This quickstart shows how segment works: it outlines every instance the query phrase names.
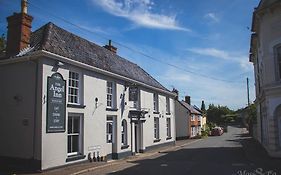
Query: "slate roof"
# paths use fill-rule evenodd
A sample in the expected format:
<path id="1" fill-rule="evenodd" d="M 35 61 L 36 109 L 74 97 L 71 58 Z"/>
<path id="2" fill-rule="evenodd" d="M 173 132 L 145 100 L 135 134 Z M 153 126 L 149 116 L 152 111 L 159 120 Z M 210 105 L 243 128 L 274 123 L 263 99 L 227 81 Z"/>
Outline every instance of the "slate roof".
<path id="1" fill-rule="evenodd" d="M 180 104 L 190 111 L 191 114 L 200 114 L 198 115 L 202 114 L 193 107 L 193 106 L 189 104 L 184 101 L 179 101 Z"/>
<path id="2" fill-rule="evenodd" d="M 113 53 L 105 48 L 98 45 L 76 35 L 61 28 L 50 22 L 40 28 L 31 34 L 30 49 L 26 49 L 25 52 L 19 54 L 19 56 L 30 54 L 34 51 L 40 50 L 44 50 L 58 55 L 63 56 L 76 61 L 108 71 L 146 84 L 166 91 L 169 91 L 150 75 L 138 65 L 131 62 Z"/>

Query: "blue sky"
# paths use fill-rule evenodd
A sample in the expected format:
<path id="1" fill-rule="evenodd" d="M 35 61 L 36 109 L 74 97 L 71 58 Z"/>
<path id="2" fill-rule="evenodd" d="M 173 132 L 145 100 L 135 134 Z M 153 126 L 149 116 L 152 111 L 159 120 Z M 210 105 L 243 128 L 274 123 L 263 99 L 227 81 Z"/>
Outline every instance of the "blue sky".
<path id="1" fill-rule="evenodd" d="M 32 31 L 50 21 L 65 29 L 100 45 L 106 45 L 109 38 L 118 49 L 118 54 L 123 57 L 139 65 L 166 87 L 170 90 L 174 87 L 179 89 L 181 99 L 186 95 L 190 95 L 192 104 L 200 106 L 202 98 L 207 105 L 211 103 L 230 106 L 233 110 L 247 105 L 246 76 L 250 78 L 250 101 L 255 99 L 253 71 L 253 66 L 248 61 L 251 22 L 253 9 L 258 5 L 259 0 L 151 0 L 70 0 L 66 1 L 48 0 L 29 0 L 28 13 L 34 17 Z M 6 17 L 20 10 L 20 0 L 0 0 L 0 33 L 6 33 Z M 71 24 L 79 26 L 79 28 Z"/>

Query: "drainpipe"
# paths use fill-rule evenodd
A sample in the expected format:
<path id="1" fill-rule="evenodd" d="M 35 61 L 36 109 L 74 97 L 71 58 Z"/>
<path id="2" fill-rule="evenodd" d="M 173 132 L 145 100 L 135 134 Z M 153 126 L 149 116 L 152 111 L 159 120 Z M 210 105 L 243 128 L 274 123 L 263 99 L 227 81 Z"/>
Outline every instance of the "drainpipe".
<path id="1" fill-rule="evenodd" d="M 131 152 L 133 155 L 133 138 L 132 140 L 133 136 L 132 130 L 133 132 L 132 125 L 132 117 L 130 116 L 131 132 Z"/>

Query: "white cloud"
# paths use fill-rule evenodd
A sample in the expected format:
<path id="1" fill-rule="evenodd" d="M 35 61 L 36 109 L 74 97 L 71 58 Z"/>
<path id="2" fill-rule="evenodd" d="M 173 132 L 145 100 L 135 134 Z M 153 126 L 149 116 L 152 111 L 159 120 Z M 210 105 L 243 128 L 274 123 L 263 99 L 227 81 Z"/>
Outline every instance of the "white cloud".
<path id="1" fill-rule="evenodd" d="M 220 21 L 220 20 L 215 13 L 209 13 L 205 14 L 204 18 L 211 20 L 212 22 L 216 22 L 216 23 Z"/>
<path id="2" fill-rule="evenodd" d="M 230 58 L 229 54 L 225 51 L 213 48 L 190 48 L 186 50 L 188 50 L 188 51 L 201 55 L 209 56 L 223 59 L 228 59 Z"/>
<path id="3" fill-rule="evenodd" d="M 252 66 L 250 62 L 249 64 L 248 57 L 248 56 L 243 55 L 239 53 L 234 53 L 222 50 L 221 50 L 214 48 L 190 48 L 186 50 L 196 54 L 210 57 L 222 59 L 224 60 L 237 62 L 244 71 L 247 71 L 252 70 Z"/>
<path id="4" fill-rule="evenodd" d="M 152 11 L 154 4 L 154 2 L 150 0 L 124 0 L 120 1 L 114 0 L 93 0 L 93 1 L 104 9 L 104 10 L 113 15 L 125 18 L 140 26 L 152 28 L 165 29 L 172 30 L 191 31 L 190 29 L 179 26 L 179 25 L 176 19 L 176 15 L 170 15 L 170 16 L 162 14 L 154 13 Z"/>
<path id="5" fill-rule="evenodd" d="M 159 76 L 160 78 L 161 79 L 165 81 L 170 81 L 172 80 L 177 83 L 187 83 L 192 81 L 192 77 L 189 76 L 191 75 L 187 75 L 187 74 L 175 69 L 168 69 L 168 71 L 166 71 L 164 75 Z"/>

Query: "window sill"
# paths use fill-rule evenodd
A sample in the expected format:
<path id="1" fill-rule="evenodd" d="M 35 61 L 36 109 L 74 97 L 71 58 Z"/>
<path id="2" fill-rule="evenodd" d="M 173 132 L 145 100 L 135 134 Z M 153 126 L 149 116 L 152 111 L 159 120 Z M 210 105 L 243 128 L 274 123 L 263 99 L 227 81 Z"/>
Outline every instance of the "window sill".
<path id="1" fill-rule="evenodd" d="M 129 145 L 123 145 L 122 147 L 121 145 L 121 150 L 124 149 L 130 148 L 129 147 Z"/>
<path id="2" fill-rule="evenodd" d="M 166 113 L 166 115 L 171 115 L 170 111 L 169 113 Z"/>
<path id="3" fill-rule="evenodd" d="M 67 157 L 66 162 L 74 161 L 83 159 L 87 156 L 86 155 L 78 154 L 80 155 L 76 155 Z"/>
<path id="4" fill-rule="evenodd" d="M 160 114 L 160 112 L 158 112 L 154 111 L 153 114 Z"/>
<path id="5" fill-rule="evenodd" d="M 161 139 L 156 139 L 152 142 L 157 143 L 155 142 L 160 142 Z"/>
<path id="6" fill-rule="evenodd" d="M 106 111 L 118 111 L 118 109 L 116 108 L 106 108 Z"/>
<path id="7" fill-rule="evenodd" d="M 86 106 L 85 105 L 75 104 L 67 104 L 67 107 L 76 108 L 84 109 Z"/>
<path id="8" fill-rule="evenodd" d="M 172 137 L 167 137 L 166 140 L 168 140 L 172 139 Z"/>

